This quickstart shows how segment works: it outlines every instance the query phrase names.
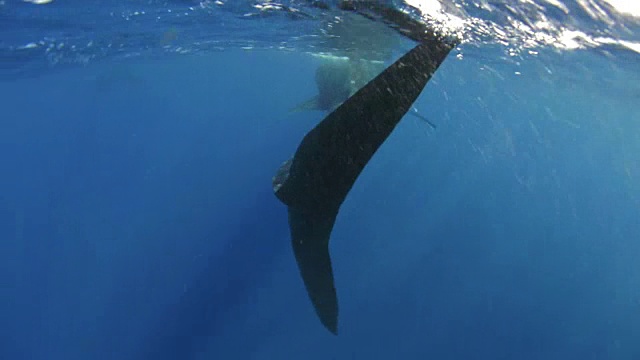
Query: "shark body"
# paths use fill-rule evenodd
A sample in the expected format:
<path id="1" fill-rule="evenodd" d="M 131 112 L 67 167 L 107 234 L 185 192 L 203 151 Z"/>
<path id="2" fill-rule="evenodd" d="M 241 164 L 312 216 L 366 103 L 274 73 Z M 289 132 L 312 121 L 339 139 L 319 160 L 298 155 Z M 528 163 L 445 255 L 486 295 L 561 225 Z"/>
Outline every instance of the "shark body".
<path id="1" fill-rule="evenodd" d="M 383 20 L 394 22 L 402 34 L 418 41 L 416 46 L 344 101 L 304 137 L 293 156 L 280 167 L 273 179 L 273 189 L 278 199 L 287 205 L 292 246 L 299 270 L 309 297 L 322 324 L 332 333 L 338 335 L 338 302 L 328 245 L 331 233 L 341 205 L 363 169 L 411 107 L 433 74 L 455 45 L 455 41 L 445 40 L 423 24 L 418 23 L 400 12 L 363 2 L 359 6 L 346 9 L 357 11 L 364 9 L 366 15 L 376 12 Z"/>

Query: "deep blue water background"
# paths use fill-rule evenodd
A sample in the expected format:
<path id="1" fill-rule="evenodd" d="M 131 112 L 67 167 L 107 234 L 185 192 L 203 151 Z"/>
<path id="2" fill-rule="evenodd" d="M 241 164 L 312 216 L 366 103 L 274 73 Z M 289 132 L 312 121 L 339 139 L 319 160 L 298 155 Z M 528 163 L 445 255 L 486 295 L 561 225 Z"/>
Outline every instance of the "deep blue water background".
<path id="1" fill-rule="evenodd" d="M 536 56 L 525 56 L 517 66 L 503 59 L 500 47 L 467 48 L 463 45 L 438 71 L 415 106 L 439 126 L 434 132 L 413 117 L 406 118 L 372 160 L 345 202 L 334 229 L 331 246 L 341 309 L 339 337 L 332 336 L 319 324 L 297 272 L 289 244 L 286 209 L 271 193 L 271 176 L 323 114 L 315 112 L 289 114 L 289 109 L 316 93 L 313 76 L 318 60 L 299 52 L 232 49 L 188 55 L 100 61 L 86 66 L 8 78 L 0 83 L 0 241 L 0 359 L 522 359 L 640 359 L 640 276 L 638 235 L 640 231 L 640 129 L 637 54 L 622 53 L 607 57 L 593 51 L 542 51 Z"/>

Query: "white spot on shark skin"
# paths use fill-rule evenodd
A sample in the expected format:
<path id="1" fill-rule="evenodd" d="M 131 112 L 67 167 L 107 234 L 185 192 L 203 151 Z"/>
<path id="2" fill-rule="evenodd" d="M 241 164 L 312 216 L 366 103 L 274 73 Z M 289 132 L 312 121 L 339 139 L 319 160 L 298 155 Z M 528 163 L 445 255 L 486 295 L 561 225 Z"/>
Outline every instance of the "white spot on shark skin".
<path id="1" fill-rule="evenodd" d="M 277 192 L 288 179 L 292 162 L 292 159 L 288 159 L 288 160 L 284 162 L 278 170 L 276 174 L 272 179 L 273 191 L 277 193 Z"/>
<path id="2" fill-rule="evenodd" d="M 24 0 L 22 1 L 32 3 L 38 5 L 51 3 L 54 0 Z"/>

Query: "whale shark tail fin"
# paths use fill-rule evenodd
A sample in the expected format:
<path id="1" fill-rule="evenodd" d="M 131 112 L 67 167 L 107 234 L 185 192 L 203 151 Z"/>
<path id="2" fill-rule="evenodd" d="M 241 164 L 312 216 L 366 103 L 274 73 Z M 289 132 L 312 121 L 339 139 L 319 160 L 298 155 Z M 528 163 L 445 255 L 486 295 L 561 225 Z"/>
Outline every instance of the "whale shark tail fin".
<path id="1" fill-rule="evenodd" d="M 340 207 L 308 207 L 306 200 L 300 203 L 298 193 L 290 191 L 288 182 L 291 170 L 293 159 L 289 159 L 283 163 L 272 180 L 274 194 L 288 207 L 288 217 L 292 246 L 296 261 L 308 295 L 321 322 L 331 333 L 337 335 L 338 317 L 338 304 L 331 261 L 329 253 L 329 239 Z"/>
<path id="2" fill-rule="evenodd" d="M 443 62 L 455 44 L 439 37 L 433 30 L 411 22 L 400 13 L 373 8 L 382 15 L 383 19 L 403 25 L 398 30 L 410 38 L 418 40 L 417 45 L 348 98 L 305 135 L 292 158 L 280 167 L 273 179 L 273 189 L 277 198 L 287 205 L 292 244 L 298 267 L 310 299 L 321 322 L 332 334 L 337 334 L 338 318 L 338 303 L 328 246 L 331 233 L 340 207 L 365 166 L 411 108 L 431 77 Z M 356 3 L 365 7 L 368 2 Z"/>
<path id="3" fill-rule="evenodd" d="M 337 215 L 337 211 L 325 213 L 323 212 L 305 213 L 289 207 L 288 212 L 292 244 L 294 253 L 299 270 L 309 297 L 322 324 L 332 333 L 337 335 L 338 317 L 338 303 L 328 245 L 331 232 Z"/>

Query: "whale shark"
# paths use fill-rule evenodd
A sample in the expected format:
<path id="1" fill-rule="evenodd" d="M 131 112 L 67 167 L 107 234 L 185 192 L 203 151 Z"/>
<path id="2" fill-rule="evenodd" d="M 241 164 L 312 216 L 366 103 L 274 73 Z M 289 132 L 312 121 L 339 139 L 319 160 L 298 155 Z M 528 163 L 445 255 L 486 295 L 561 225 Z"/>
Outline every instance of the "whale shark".
<path id="1" fill-rule="evenodd" d="M 309 53 L 312 57 L 320 59 L 320 63 L 315 73 L 315 81 L 318 94 L 296 105 L 288 111 L 294 113 L 305 111 L 318 111 L 331 112 L 367 83 L 384 70 L 386 62 L 391 59 L 393 51 L 402 45 L 397 35 L 397 31 L 383 23 L 371 21 L 370 16 L 362 16 L 363 14 L 348 12 L 325 23 L 322 29 L 324 35 L 315 45 L 318 51 Z M 419 113 L 417 108 L 413 107 L 412 111 L 407 113 L 435 130 L 436 125 L 427 118 Z"/>
<path id="2" fill-rule="evenodd" d="M 332 230 L 342 204 L 362 171 L 378 149 L 386 140 L 403 117 L 411 108 L 431 77 L 457 44 L 457 40 L 445 37 L 423 23 L 400 11 L 370 2 L 347 1 L 342 3 L 342 8 L 385 23 L 403 35 L 417 42 L 414 47 L 339 105 L 303 137 L 292 158 L 284 162 L 272 179 L 273 190 L 277 198 L 287 206 L 291 241 L 298 268 L 310 300 L 321 323 L 334 335 L 338 334 L 338 302 L 329 250 L 329 242 Z"/>
<path id="3" fill-rule="evenodd" d="M 296 112 L 308 110 L 315 110 L 331 112 L 360 88 L 385 69 L 385 63 L 389 62 L 393 56 L 394 51 L 403 45 L 401 39 L 394 30 L 382 23 L 372 21 L 366 17 L 346 10 L 338 16 L 326 18 L 320 23 L 322 35 L 314 40 L 314 50 L 307 53 L 320 62 L 315 74 L 315 81 L 317 88 L 317 94 L 294 107 L 290 112 Z"/>
<path id="4" fill-rule="evenodd" d="M 300 103 L 290 110 L 292 112 L 297 112 L 309 110 L 318 110 L 331 112 L 384 69 L 384 61 L 373 61 L 361 58 L 340 56 L 329 54 L 313 54 L 311 55 L 322 59 L 315 73 L 315 81 L 318 93 L 309 99 Z"/>
<path id="5" fill-rule="evenodd" d="M 380 61 L 363 59 L 356 59 L 325 54 L 313 54 L 322 58 L 322 62 L 316 70 L 315 79 L 316 85 L 318 89 L 318 94 L 292 108 L 289 112 L 297 112 L 315 110 L 331 112 L 384 69 L 384 62 Z M 430 120 L 419 113 L 415 106 L 407 114 L 415 117 L 433 129 L 437 126 Z"/>

